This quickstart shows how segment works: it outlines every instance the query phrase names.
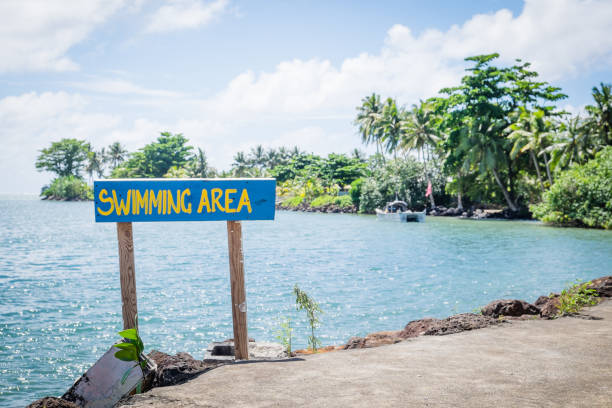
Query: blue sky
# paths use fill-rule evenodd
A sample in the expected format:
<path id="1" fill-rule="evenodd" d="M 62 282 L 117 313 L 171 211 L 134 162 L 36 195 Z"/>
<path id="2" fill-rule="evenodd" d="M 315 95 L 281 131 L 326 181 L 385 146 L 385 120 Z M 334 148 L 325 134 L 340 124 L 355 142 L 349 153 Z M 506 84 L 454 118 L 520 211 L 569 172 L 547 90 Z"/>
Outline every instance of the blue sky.
<path id="1" fill-rule="evenodd" d="M 360 146 L 352 120 L 360 98 L 374 91 L 408 106 L 434 94 L 442 87 L 456 84 L 462 74 L 464 56 L 499 51 L 502 65 L 518 57 L 532 62 L 544 80 L 560 86 L 570 97 L 562 106 L 576 112 L 590 102 L 590 90 L 596 83 L 612 81 L 612 2 L 606 1 L 557 0 L 504 1 L 402 1 L 372 2 L 326 1 L 263 2 L 224 0 L 121 1 L 112 0 L 80 2 L 32 0 L 0 2 L 0 139 L 5 147 L 0 153 L 0 192 L 37 192 L 53 175 L 36 172 L 33 164 L 40 149 L 63 137 L 81 137 L 99 148 L 117 140 L 134 150 L 155 139 L 160 131 L 182 132 L 195 145 L 204 148 L 215 168 L 228 169 L 234 153 L 262 143 L 265 147 L 294 146 L 317 153 L 346 152 Z"/>

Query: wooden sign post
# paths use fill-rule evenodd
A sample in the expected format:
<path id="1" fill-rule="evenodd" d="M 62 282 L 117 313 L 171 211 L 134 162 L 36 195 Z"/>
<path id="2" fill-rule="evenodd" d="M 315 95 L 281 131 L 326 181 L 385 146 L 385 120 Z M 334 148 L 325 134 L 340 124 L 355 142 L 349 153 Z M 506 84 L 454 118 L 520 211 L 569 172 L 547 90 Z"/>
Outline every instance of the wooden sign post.
<path id="1" fill-rule="evenodd" d="M 248 359 L 248 344 L 246 294 L 245 286 L 241 220 L 273 220 L 275 212 L 275 192 L 276 184 L 274 179 L 123 179 L 94 181 L 94 208 L 96 222 L 117 222 L 123 325 L 124 329 L 135 327 L 135 319 L 137 312 L 134 253 L 132 222 L 177 221 L 227 221 L 227 225 L 235 356 L 237 360 Z"/>

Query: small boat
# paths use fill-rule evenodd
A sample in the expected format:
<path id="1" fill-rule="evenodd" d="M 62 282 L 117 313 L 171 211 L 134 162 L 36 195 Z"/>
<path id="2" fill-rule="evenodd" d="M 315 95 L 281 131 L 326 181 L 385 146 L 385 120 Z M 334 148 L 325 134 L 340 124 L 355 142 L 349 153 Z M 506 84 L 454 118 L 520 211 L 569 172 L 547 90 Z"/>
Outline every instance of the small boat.
<path id="1" fill-rule="evenodd" d="M 408 209 L 408 205 L 405 201 L 396 200 L 391 202 L 390 202 L 385 206 L 384 210 L 379 209 L 375 209 L 378 220 L 388 221 L 411 222 L 425 222 L 426 213 L 424 209 L 422 212 L 414 212 Z"/>

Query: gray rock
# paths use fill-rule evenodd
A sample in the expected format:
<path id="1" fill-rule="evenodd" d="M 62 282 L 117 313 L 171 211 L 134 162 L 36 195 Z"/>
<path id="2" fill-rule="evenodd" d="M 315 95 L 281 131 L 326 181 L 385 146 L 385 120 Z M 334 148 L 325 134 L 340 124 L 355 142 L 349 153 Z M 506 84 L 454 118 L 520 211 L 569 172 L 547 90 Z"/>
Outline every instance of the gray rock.
<path id="1" fill-rule="evenodd" d="M 154 360 L 157 365 L 156 373 L 153 382 L 153 387 L 160 387 L 178 384 L 186 381 L 217 366 L 219 364 L 207 364 L 202 361 L 194 359 L 190 354 L 182 352 L 172 356 L 154 349 L 148 356 L 150 359 Z"/>
<path id="2" fill-rule="evenodd" d="M 498 320 L 491 317 L 469 313 L 465 313 L 461 314 L 458 314 L 442 320 L 434 320 L 429 328 L 423 332 L 423 335 L 444 335 L 453 334 L 465 331 L 473 330 L 495 325 L 500 323 Z"/>
<path id="3" fill-rule="evenodd" d="M 537 315 L 540 313 L 539 308 L 522 300 L 510 299 L 503 299 L 492 301 L 481 309 L 481 313 L 486 316 L 490 316 L 496 318 L 500 316 L 508 316 Z"/>

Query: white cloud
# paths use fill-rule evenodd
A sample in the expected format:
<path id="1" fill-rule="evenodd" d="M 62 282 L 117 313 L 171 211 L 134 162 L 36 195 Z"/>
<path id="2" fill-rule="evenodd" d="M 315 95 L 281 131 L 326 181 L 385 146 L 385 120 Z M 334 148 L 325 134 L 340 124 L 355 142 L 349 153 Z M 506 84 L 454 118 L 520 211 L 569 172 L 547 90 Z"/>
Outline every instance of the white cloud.
<path id="1" fill-rule="evenodd" d="M 39 0 L 5 0 L 0 3 L 0 72 L 21 71 L 66 71 L 78 69 L 78 65 L 65 55 L 69 49 L 86 38 L 93 29 L 104 22 L 122 6 L 124 0 L 90 0 L 86 1 L 76 0 L 55 1 Z"/>
<path id="2" fill-rule="evenodd" d="M 145 31 L 150 32 L 166 32 L 184 29 L 191 29 L 203 26 L 209 23 L 226 11 L 229 1 L 227 0 L 215 0 L 206 4 L 200 0 L 169 0 L 167 5 L 160 7 L 151 17 Z"/>
<path id="3" fill-rule="evenodd" d="M 77 88 L 98 93 L 117 95 L 124 95 L 162 97 L 176 98 L 182 96 L 181 92 L 177 92 L 166 90 L 150 89 L 139 86 L 129 81 L 120 79 L 97 79 L 85 82 L 72 83 L 71 85 Z"/>
<path id="4" fill-rule="evenodd" d="M 464 58 L 476 54 L 500 52 L 502 63 L 511 63 L 517 57 L 531 62 L 544 80 L 550 81 L 574 75 L 601 65 L 609 67 L 612 57 L 612 2 L 605 1 L 557 0 L 527 0 L 523 12 L 517 16 L 504 9 L 492 14 L 476 15 L 462 25 L 456 25 L 445 31 L 431 29 L 415 35 L 408 27 L 398 24 L 389 29 L 384 46 L 379 54 L 365 53 L 345 60 L 337 67 L 327 60 L 318 59 L 285 61 L 280 63 L 273 72 L 255 73 L 248 70 L 235 78 L 209 104 L 210 109 L 215 109 L 220 114 L 230 111 L 232 116 L 257 115 L 271 113 L 301 115 L 352 114 L 361 97 L 373 92 L 398 98 L 403 103 L 412 104 L 423 98 L 435 95 L 442 87 L 457 84 L 464 71 Z"/>
<path id="5" fill-rule="evenodd" d="M 228 168 L 236 151 L 249 149 L 258 143 L 268 147 L 297 145 L 303 149 L 321 154 L 332 152 L 348 152 L 360 144 L 352 120 L 361 98 L 373 92 L 397 98 L 399 102 L 409 105 L 435 94 L 442 87 L 457 84 L 464 72 L 466 56 L 497 51 L 502 54 L 502 63 L 510 63 L 518 57 L 532 62 L 544 80 L 566 79 L 598 69 L 610 70 L 612 53 L 612 2 L 571 0 L 528 0 L 521 14 L 514 17 L 507 9 L 485 15 L 476 15 L 464 23 L 443 31 L 431 29 L 416 34 L 400 23 L 390 28 L 386 34 L 383 47 L 376 53 L 365 53 L 345 58 L 339 65 L 320 58 L 305 60 L 296 59 L 281 62 L 270 72 L 247 71 L 232 79 L 223 90 L 207 99 L 198 99 L 170 90 L 148 89 L 130 82 L 127 75 L 116 74 L 117 79 L 94 78 L 91 82 L 74 84 L 82 91 L 91 91 L 105 96 L 63 92 L 49 93 L 29 93 L 0 99 L 0 139 L 4 146 L 0 153 L 0 173 L 16 175 L 0 184 L 0 191 L 33 191 L 50 177 L 35 172 L 33 165 L 38 150 L 63 137 L 76 137 L 89 140 L 98 148 L 118 140 L 134 150 L 153 140 L 162 131 L 182 132 L 195 145 L 205 149 L 212 164 L 221 169 Z M 105 103 L 111 114 L 100 112 L 102 108 L 93 101 Z M 566 110 L 579 112 L 583 108 L 567 105 Z"/>
<path id="6" fill-rule="evenodd" d="M 12 176 L 3 178 L 2 190 L 14 192 L 30 192 L 48 182 L 50 176 L 35 172 L 34 164 L 39 150 L 64 137 L 73 137 L 90 141 L 96 143 L 100 140 L 104 140 L 105 134 L 109 129 L 119 125 L 120 121 L 117 116 L 105 114 L 87 112 L 87 99 L 79 94 L 69 94 L 65 92 L 52 92 L 38 93 L 32 92 L 17 96 L 11 96 L 0 99 L 0 139 L 4 147 L 0 151 L 0 173 Z"/>

